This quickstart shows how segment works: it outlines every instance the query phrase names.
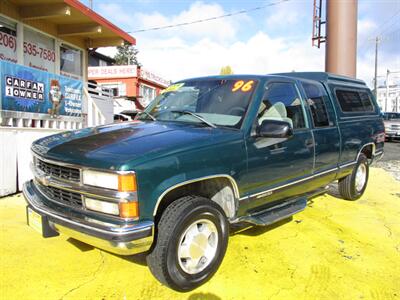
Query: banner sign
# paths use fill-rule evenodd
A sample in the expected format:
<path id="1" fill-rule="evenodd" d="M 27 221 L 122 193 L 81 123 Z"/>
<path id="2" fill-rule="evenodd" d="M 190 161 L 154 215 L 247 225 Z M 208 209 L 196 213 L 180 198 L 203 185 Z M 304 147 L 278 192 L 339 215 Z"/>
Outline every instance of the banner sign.
<path id="1" fill-rule="evenodd" d="M 135 65 L 123 66 L 117 65 L 119 66 L 114 66 L 92 67 L 88 67 L 88 75 L 89 79 L 104 78 L 121 78 L 136 77 L 137 75 L 137 68 Z"/>
<path id="2" fill-rule="evenodd" d="M 81 81 L 31 68 L 3 61 L 0 61 L 1 89 L 1 110 L 48 114 L 53 117 L 59 116 L 69 116 L 80 117 L 82 112 L 82 104 L 83 82 Z"/>
<path id="3" fill-rule="evenodd" d="M 146 69 L 142 68 L 140 70 L 140 76 L 142 79 L 150 81 L 162 86 L 166 87 L 170 85 L 171 83 L 171 81 L 165 79 L 153 73 Z"/>

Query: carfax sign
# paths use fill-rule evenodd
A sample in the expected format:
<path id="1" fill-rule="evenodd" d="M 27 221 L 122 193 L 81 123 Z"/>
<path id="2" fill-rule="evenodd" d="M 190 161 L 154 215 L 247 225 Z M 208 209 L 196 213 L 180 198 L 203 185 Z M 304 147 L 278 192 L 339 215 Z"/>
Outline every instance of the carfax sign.
<path id="1" fill-rule="evenodd" d="M 69 116 L 80 117 L 82 112 L 82 104 L 83 82 L 79 80 L 74 79 L 11 63 L 0 60 L 1 88 L 1 110 L 24 112 L 48 114 L 53 117 L 58 116 Z"/>

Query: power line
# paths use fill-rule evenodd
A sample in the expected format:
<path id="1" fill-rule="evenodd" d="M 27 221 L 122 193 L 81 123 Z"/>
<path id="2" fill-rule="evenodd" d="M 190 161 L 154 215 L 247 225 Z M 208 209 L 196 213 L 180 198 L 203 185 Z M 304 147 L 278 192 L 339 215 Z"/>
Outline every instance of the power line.
<path id="1" fill-rule="evenodd" d="M 383 23 L 381 24 L 380 28 L 384 27 L 384 25 L 390 24 L 392 19 L 395 18 L 394 21 L 395 20 L 396 22 L 396 18 L 395 17 L 399 14 L 400 14 L 400 10 L 399 10 L 395 13 L 388 19 Z M 391 27 L 386 27 L 388 28 L 384 29 L 380 32 L 380 34 L 384 34 L 382 33 L 386 31 Z"/>
<path id="2" fill-rule="evenodd" d="M 400 31 L 400 28 L 396 28 L 393 30 L 389 32 L 390 28 L 391 29 L 393 28 L 389 27 L 387 29 L 383 30 L 380 34 L 381 36 L 385 36 L 387 37 L 393 35 L 398 32 Z"/>
<path id="3" fill-rule="evenodd" d="M 381 36 L 394 24 L 391 24 L 393 20 L 396 21 L 396 18 L 395 18 L 400 12 L 400 10 L 398 10 L 390 17 L 380 24 L 376 30 L 370 35 L 373 36 Z M 375 40 L 375 38 L 367 38 L 360 42 L 358 47 L 359 51 L 364 49 L 368 44 L 367 42 L 370 41 Z M 389 27 L 385 27 L 388 25 L 390 25 Z"/>
<path id="4" fill-rule="evenodd" d="M 213 17 L 186 22 L 169 25 L 142 29 L 133 31 L 128 31 L 128 33 L 136 33 L 166 29 L 184 26 L 191 25 L 193 24 L 206 22 L 219 19 L 230 17 L 255 11 L 265 9 L 265 8 L 281 4 L 285 2 L 292 1 L 290 0 L 281 0 L 279 1 L 270 3 L 266 5 L 255 7 L 249 9 L 237 11 L 235 12 L 222 15 Z"/>

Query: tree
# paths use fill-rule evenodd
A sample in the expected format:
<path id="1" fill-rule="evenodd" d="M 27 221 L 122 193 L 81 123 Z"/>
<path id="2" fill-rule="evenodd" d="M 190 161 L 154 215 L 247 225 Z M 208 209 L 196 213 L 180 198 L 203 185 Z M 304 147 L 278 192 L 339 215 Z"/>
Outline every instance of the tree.
<path id="1" fill-rule="evenodd" d="M 228 65 L 223 67 L 222 67 L 220 71 L 220 75 L 229 75 L 234 74 L 232 68 Z"/>
<path id="2" fill-rule="evenodd" d="M 122 46 L 117 46 L 117 53 L 114 57 L 115 61 L 116 61 L 115 65 L 136 65 L 140 66 L 140 63 L 138 62 L 137 55 L 139 51 L 133 46 L 129 44 L 125 44 Z"/>

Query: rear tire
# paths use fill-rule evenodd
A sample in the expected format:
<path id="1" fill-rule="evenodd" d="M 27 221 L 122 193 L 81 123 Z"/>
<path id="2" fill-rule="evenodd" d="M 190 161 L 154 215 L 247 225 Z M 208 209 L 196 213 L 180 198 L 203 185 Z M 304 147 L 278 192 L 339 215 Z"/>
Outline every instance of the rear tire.
<path id="1" fill-rule="evenodd" d="M 217 204 L 206 198 L 195 196 L 187 196 L 176 200 L 169 205 L 163 213 L 157 227 L 157 234 L 155 244 L 146 259 L 149 267 L 153 275 L 163 284 L 175 290 L 184 292 L 189 291 L 201 285 L 211 278 L 217 270 L 225 254 L 227 246 L 229 233 L 229 225 L 226 217 L 222 209 Z"/>
<path id="2" fill-rule="evenodd" d="M 360 198 L 363 194 L 367 186 L 369 175 L 369 170 L 368 159 L 362 152 L 359 156 L 357 163 L 354 168 L 351 174 L 339 180 L 339 192 L 343 199 L 348 200 L 354 201 Z"/>

